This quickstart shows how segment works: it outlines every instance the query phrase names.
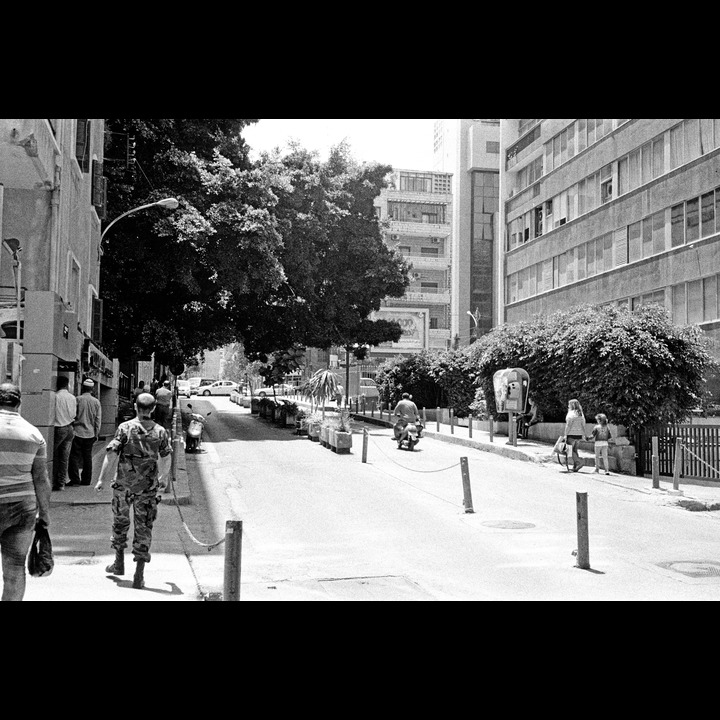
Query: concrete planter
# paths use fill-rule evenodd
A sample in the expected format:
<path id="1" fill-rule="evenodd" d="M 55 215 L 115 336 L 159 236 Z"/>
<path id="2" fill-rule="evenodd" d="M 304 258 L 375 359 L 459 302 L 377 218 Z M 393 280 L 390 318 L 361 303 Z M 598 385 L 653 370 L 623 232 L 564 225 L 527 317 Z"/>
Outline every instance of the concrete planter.
<path id="1" fill-rule="evenodd" d="M 352 433 L 339 430 L 335 432 L 335 444 L 334 451 L 340 454 L 345 454 L 349 453 L 352 446 Z"/>
<path id="2" fill-rule="evenodd" d="M 320 433 L 319 440 L 320 444 L 324 447 L 329 447 L 329 426 L 323 425 L 320 429 Z"/>
<path id="3" fill-rule="evenodd" d="M 328 430 L 328 446 L 334 453 L 336 450 L 336 435 L 337 431 L 335 428 L 329 427 Z"/>
<path id="4" fill-rule="evenodd" d="M 316 422 L 312 422 L 308 424 L 308 438 L 312 441 L 319 442 L 320 430 L 320 423 Z"/>

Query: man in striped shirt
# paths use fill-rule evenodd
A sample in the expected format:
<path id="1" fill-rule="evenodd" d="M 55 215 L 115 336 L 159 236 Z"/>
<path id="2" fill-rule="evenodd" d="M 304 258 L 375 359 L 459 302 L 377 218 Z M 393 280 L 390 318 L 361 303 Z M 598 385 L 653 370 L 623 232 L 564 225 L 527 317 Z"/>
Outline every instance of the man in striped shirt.
<path id="1" fill-rule="evenodd" d="M 2 601 L 20 601 L 24 599 L 26 581 L 25 562 L 29 550 L 36 521 L 49 526 L 49 512 L 51 488 L 47 473 L 46 443 L 40 431 L 20 416 L 19 409 L 21 394 L 18 386 L 12 383 L 1 383 L 0 388 L 0 553 L 2 557 L 3 588 Z"/>

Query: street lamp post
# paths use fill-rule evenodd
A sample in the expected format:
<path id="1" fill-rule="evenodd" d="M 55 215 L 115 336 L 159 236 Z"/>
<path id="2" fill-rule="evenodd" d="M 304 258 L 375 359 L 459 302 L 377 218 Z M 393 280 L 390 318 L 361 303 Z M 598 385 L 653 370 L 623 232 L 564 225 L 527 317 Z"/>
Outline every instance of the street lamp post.
<path id="1" fill-rule="evenodd" d="M 477 334 L 479 323 L 478 324 L 479 312 L 479 308 L 476 308 L 475 314 L 470 311 L 466 311 L 468 315 L 472 318 L 474 322 L 474 326 L 475 336 L 477 339 Z"/>
<path id="2" fill-rule="evenodd" d="M 100 240 L 100 252 L 102 255 L 102 244 L 105 236 L 110 228 L 121 219 L 132 213 L 152 207 L 164 207 L 173 210 L 177 208 L 179 204 L 178 199 L 172 198 L 166 198 L 131 209 L 122 214 L 109 223 L 102 233 Z"/>

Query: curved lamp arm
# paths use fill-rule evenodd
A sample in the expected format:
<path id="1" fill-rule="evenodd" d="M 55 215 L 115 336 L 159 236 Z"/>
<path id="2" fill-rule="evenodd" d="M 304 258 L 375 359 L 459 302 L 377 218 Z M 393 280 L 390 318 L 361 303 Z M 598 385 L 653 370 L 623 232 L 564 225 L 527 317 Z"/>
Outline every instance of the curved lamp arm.
<path id="1" fill-rule="evenodd" d="M 162 207 L 166 207 L 170 209 L 176 209 L 180 203 L 174 198 L 166 198 L 161 200 L 134 208 L 122 214 L 113 220 L 103 231 L 101 235 L 100 242 L 101 247 L 104 238 L 109 229 L 119 220 L 128 215 L 144 209 L 156 206 Z"/>

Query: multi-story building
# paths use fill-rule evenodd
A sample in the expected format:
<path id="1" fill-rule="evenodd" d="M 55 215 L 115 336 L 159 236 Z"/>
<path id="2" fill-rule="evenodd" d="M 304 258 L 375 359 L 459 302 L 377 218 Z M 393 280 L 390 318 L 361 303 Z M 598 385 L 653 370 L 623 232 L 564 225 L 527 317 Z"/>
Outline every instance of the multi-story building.
<path id="1" fill-rule="evenodd" d="M 376 212 L 383 227 L 386 244 L 397 249 L 411 265 L 411 284 L 402 298 L 388 298 L 383 300 L 381 310 L 373 315 L 377 319 L 396 320 L 404 330 L 399 342 L 390 342 L 371 348 L 368 357 L 371 361 L 380 361 L 402 354 L 411 354 L 426 350 L 447 349 L 451 343 L 451 289 L 453 200 L 450 173 L 424 171 L 397 170 L 392 173 L 390 187 L 383 190 L 375 200 Z"/>
<path id="2" fill-rule="evenodd" d="M 676 325 L 697 324 L 714 340 L 720 337 L 720 119 L 508 119 L 501 122 L 501 220 L 504 232 L 502 320 L 512 323 L 586 303 L 610 303 L 635 308 L 649 302 L 665 305 Z"/>
<path id="3" fill-rule="evenodd" d="M 53 446 L 54 392 L 58 375 L 70 377 L 70 390 L 78 395 L 80 381 L 85 377 L 96 379 L 98 396 L 103 407 L 103 433 L 111 433 L 115 426 L 117 403 L 117 363 L 104 355 L 101 348 L 101 303 L 99 296 L 101 221 L 105 216 L 105 179 L 103 175 L 104 119 L 0 119 L 0 303 L 0 378 L 21 384 L 23 399 L 21 410 L 24 417 L 41 430 L 49 447 Z"/>
<path id="4" fill-rule="evenodd" d="M 499 224 L 500 119 L 442 119 L 436 121 L 434 135 L 434 171 L 452 173 L 452 193 L 453 203 L 452 230 L 451 307 L 450 328 L 454 346 L 466 345 L 478 335 L 484 334 L 499 322 L 498 307 L 494 300 L 501 277 L 499 270 L 502 251 L 497 241 Z"/>

